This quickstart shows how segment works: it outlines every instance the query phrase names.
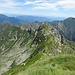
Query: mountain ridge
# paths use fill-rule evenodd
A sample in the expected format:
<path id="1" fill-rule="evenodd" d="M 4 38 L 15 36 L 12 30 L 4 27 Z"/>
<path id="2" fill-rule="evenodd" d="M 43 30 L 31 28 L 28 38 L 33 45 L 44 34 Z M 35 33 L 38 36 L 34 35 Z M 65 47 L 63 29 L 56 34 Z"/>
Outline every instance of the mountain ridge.
<path id="1" fill-rule="evenodd" d="M 25 66 L 33 63 L 33 65 L 35 61 L 36 63 L 38 59 L 39 61 L 40 57 L 44 57 L 43 54 L 47 56 L 45 57 L 51 58 L 49 57 L 53 57 L 57 55 L 70 54 L 74 54 L 75 52 L 75 43 L 72 42 L 64 38 L 64 36 L 60 35 L 58 31 L 52 26 L 48 23 L 46 22 L 44 23 L 40 26 L 39 27 L 37 30 L 30 29 L 26 30 L 28 29 L 22 29 L 21 27 L 17 26 L 13 26 L 13 25 L 9 27 L 7 27 L 5 31 L 3 29 L 2 37 L 0 37 L 0 59 L 1 57 L 0 62 L 0 73 L 3 75 L 9 75 L 9 74 L 13 75 L 17 75 L 18 72 L 20 75 L 24 75 L 22 74 L 19 73 L 25 70 L 26 72 L 26 70 Z"/>
<path id="2" fill-rule="evenodd" d="M 56 29 L 68 39 L 74 41 L 75 39 L 75 35 L 74 37 L 75 31 L 74 32 L 75 22 L 75 18 L 71 17 L 70 17 L 66 19 L 61 21 L 55 21 L 51 23 Z"/>
<path id="3" fill-rule="evenodd" d="M 63 21 L 54 21 L 52 25 L 47 22 L 39 22 L 37 21 L 29 25 L 29 28 L 27 23 L 25 27 L 16 25 L 14 25 L 6 21 L 7 22 L 3 22 L 0 26 L 0 74 L 3 75 L 41 75 L 48 75 L 52 74 L 57 75 L 57 71 L 58 73 L 58 75 L 66 75 L 68 71 L 69 73 L 69 74 L 73 75 L 75 74 L 74 70 L 75 70 L 74 64 L 75 66 L 75 42 L 73 41 L 71 41 L 66 38 L 65 37 L 62 32 L 59 31 L 62 30 L 68 25 L 64 26 Z M 67 24 L 66 21 L 65 23 Z M 58 28 L 56 28 L 57 26 Z M 59 27 L 60 29 L 58 29 Z M 66 32 L 66 29 L 65 30 Z"/>

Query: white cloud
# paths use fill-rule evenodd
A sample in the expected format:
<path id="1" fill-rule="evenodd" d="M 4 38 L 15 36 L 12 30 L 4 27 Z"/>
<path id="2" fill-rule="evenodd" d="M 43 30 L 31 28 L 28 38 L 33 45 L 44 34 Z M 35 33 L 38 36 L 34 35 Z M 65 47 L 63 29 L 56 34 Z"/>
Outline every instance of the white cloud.
<path id="1" fill-rule="evenodd" d="M 18 6 L 22 3 L 17 2 L 14 0 L 1 0 L 0 3 L 0 7 L 6 7 L 10 8 L 13 7 Z"/>
<path id="2" fill-rule="evenodd" d="M 56 3 L 63 8 L 68 9 L 74 9 L 75 11 L 75 0 L 61 0 Z"/>
<path id="3" fill-rule="evenodd" d="M 22 5 L 29 5 L 32 4 L 30 5 L 35 5 L 41 2 L 43 2 L 43 0 L 37 0 L 33 1 L 27 1 Z"/>
<path id="4" fill-rule="evenodd" d="M 55 6 L 58 4 L 52 3 L 45 2 L 44 4 L 44 2 L 40 4 L 36 4 L 36 8 L 35 6 L 34 9 L 42 9 L 42 8 L 46 10 L 51 10 L 49 9 L 55 10 L 59 9 Z"/>
<path id="5" fill-rule="evenodd" d="M 63 8 L 64 9 L 70 9 L 75 10 L 75 1 L 73 0 L 37 0 L 33 1 L 28 1 L 23 4 L 24 5 L 34 5 L 34 8 L 32 8 L 37 10 L 38 9 L 51 10 L 49 9 L 55 10 L 59 9 L 59 7 Z"/>
<path id="6" fill-rule="evenodd" d="M 39 10 L 37 9 L 46 10 L 51 10 L 49 9 L 54 10 L 58 10 L 59 8 L 60 7 L 64 9 L 70 9 L 75 10 L 75 0 L 27 0 L 23 1 L 25 0 L 18 2 L 18 0 L 0 0 L 0 7 L 9 7 L 7 8 L 14 7 L 21 7 L 19 6 L 23 7 L 29 5 L 33 5 L 33 8 L 31 9 Z M 30 6 L 30 8 L 31 8 L 31 7 Z"/>
<path id="7" fill-rule="evenodd" d="M 57 16 L 65 16 L 63 17 L 68 16 L 74 16 L 72 13 L 68 14 L 64 14 L 63 12 L 65 11 L 61 12 L 59 8 L 64 9 L 66 9 L 70 11 L 70 10 L 74 10 L 75 12 L 75 0 L 20 0 L 22 1 L 18 0 L 0 0 L 0 13 L 4 13 L 17 14 L 34 14 L 39 15 L 37 14 L 43 15 L 46 14 L 44 15 Z M 39 11 L 40 10 L 48 10 L 54 13 L 51 13 L 47 11 L 43 13 L 38 13 Z M 27 10 L 23 10 L 27 8 L 28 10 L 26 11 Z M 31 9 L 29 11 L 28 7 L 29 8 Z M 31 7 L 28 6 L 31 5 Z M 35 11 L 38 10 L 38 12 Z M 52 11 L 53 9 L 54 11 L 55 12 Z M 11 9 L 13 10 L 8 10 Z M 8 8 L 10 9 L 7 9 Z M 29 12 L 30 11 L 32 12 Z"/>
<path id="8" fill-rule="evenodd" d="M 37 0 L 33 1 L 27 1 L 22 5 L 33 5 L 34 7 L 32 8 L 36 10 L 37 9 L 41 9 L 44 10 L 42 9 L 46 10 L 45 9 L 49 10 L 50 9 L 57 10 L 56 5 L 57 4 L 53 3 L 52 4 L 53 0 L 48 1 L 46 0 Z"/>

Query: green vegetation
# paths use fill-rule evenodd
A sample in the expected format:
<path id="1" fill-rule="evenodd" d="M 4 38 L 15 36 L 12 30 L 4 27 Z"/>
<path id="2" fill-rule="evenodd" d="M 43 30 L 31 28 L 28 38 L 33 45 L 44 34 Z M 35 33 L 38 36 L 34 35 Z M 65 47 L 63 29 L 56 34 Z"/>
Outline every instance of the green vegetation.
<path id="1" fill-rule="evenodd" d="M 45 59 L 40 58 L 42 59 L 37 61 L 25 70 L 21 72 L 20 72 L 17 74 L 14 75 L 74 75 L 75 74 L 74 70 L 75 72 L 75 66 L 74 68 L 75 62 L 75 56 L 73 55 L 63 55 L 54 57 L 47 59 L 49 58 Z M 67 74 L 67 72 L 68 72 L 68 73 Z"/>
<path id="2" fill-rule="evenodd" d="M 5 30 L 1 30 L 2 33 L 0 33 L 1 34 L 0 39 L 0 69 L 1 69 L 0 71 L 2 75 L 75 75 L 75 66 L 74 68 L 75 62 L 75 55 L 74 57 L 75 51 L 75 47 L 74 49 L 75 43 L 64 38 L 64 36 L 59 34 L 59 32 L 53 27 L 47 23 L 43 23 L 39 28 L 35 30 L 31 29 L 31 28 L 27 30 L 28 29 L 22 29 L 21 27 L 17 26 L 12 26 L 6 27 L 6 29 Z M 2 69 L 6 68 L 5 69 L 5 70 Z M 2 70 L 4 71 L 1 71 Z"/>
<path id="3" fill-rule="evenodd" d="M 42 54 L 43 55 L 40 57 L 40 56 L 41 54 L 40 55 L 37 55 L 32 58 L 33 59 L 28 59 L 26 65 L 24 66 L 19 66 L 17 71 L 16 72 L 12 72 L 14 71 L 14 69 L 10 71 L 9 71 L 6 73 L 2 75 L 10 75 L 8 74 L 15 75 L 75 75 L 75 65 L 74 67 L 75 63 L 75 56 L 73 55 L 63 55 L 52 57 L 47 56 L 46 54 Z M 40 58 L 39 60 L 39 56 Z M 20 71 L 19 69 L 20 67 Z"/>

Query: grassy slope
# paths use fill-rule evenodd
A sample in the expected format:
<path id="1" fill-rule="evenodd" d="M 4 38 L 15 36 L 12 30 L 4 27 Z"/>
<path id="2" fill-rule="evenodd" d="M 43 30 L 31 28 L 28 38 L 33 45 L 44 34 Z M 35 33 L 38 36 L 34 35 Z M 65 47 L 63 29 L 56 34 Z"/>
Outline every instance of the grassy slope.
<path id="1" fill-rule="evenodd" d="M 47 56 L 43 56 L 45 57 L 43 59 L 42 57 L 33 64 L 31 65 L 25 70 L 14 75 L 75 75 L 75 71 L 74 73 L 75 69 L 75 66 L 74 68 L 75 62 L 75 56 L 73 55 L 60 55 L 62 56 L 51 57 L 51 58 Z M 46 58 L 47 57 L 49 58 Z"/>
<path id="2" fill-rule="evenodd" d="M 12 65 L 13 67 L 7 72 L 2 75 L 10 75 L 8 74 L 13 75 L 75 75 L 75 71 L 74 73 L 75 67 L 74 68 L 75 62 L 75 57 L 74 55 L 70 55 L 74 53 L 74 49 L 75 43 L 69 41 L 63 38 L 63 43 L 62 45 L 61 38 L 61 37 L 57 31 L 58 30 L 53 29 L 53 27 L 51 26 L 46 26 L 46 27 L 39 31 L 36 35 L 33 42 L 32 41 L 32 45 L 36 45 L 37 42 L 37 46 L 35 46 L 35 50 L 34 48 L 32 55 L 24 62 L 23 63 L 23 64 L 16 66 L 14 62 Z M 37 41 L 37 39 L 41 40 L 41 42 Z M 61 51 L 60 53 L 57 51 Z M 51 31 L 52 29 L 52 33 Z M 58 37 L 59 35 L 59 39 Z M 56 56 L 57 55 L 59 56 Z M 27 65 L 24 65 L 25 64 Z"/>
<path id="3" fill-rule="evenodd" d="M 15 69 L 11 70 L 11 72 L 9 71 L 6 73 L 2 75 L 10 75 L 8 74 L 13 75 L 75 75 L 75 65 L 74 67 L 75 63 L 75 56 L 73 55 L 61 55 L 53 57 L 50 57 L 44 53 L 43 54 L 39 54 L 35 56 L 34 57 L 34 58 L 28 60 L 26 66 L 22 65 L 24 66 L 20 66 L 17 68 L 21 70 L 15 71 L 13 70 Z"/>

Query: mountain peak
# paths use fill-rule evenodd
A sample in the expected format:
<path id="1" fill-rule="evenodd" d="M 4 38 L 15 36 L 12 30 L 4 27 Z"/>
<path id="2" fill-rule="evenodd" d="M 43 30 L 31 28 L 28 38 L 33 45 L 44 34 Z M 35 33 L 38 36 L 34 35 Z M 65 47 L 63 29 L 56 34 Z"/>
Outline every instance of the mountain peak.
<path id="1" fill-rule="evenodd" d="M 8 16 L 5 15 L 3 14 L 0 14 L 1 19 L 3 16 L 3 18 Z"/>
<path id="2" fill-rule="evenodd" d="M 71 20 L 75 19 L 74 17 L 70 17 L 66 19 L 64 20 Z"/>

